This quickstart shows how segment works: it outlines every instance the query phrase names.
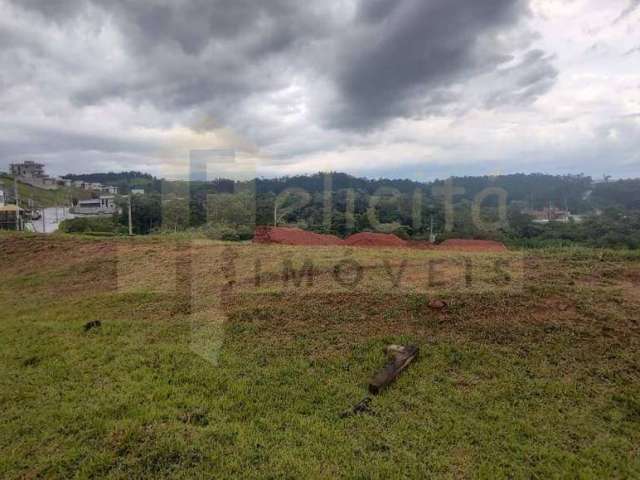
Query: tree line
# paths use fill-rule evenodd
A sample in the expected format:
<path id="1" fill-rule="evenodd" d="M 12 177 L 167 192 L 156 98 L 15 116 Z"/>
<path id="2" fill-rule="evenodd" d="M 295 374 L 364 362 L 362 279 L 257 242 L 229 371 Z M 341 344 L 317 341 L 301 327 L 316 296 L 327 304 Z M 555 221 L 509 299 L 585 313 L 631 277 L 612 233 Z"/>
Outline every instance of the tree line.
<path id="1" fill-rule="evenodd" d="M 439 238 L 488 238 L 526 246 L 538 246 L 572 243 L 598 246 L 640 248 L 640 183 L 638 179 L 598 182 L 585 175 L 521 174 L 455 178 L 424 183 L 406 179 L 366 179 L 340 173 L 305 175 L 240 182 L 224 179 L 202 182 L 165 181 L 135 171 L 118 174 L 97 174 L 81 179 L 98 181 L 107 184 L 117 181 L 124 190 L 144 183 L 148 194 L 132 197 L 134 234 L 146 234 L 157 232 L 198 231 L 215 238 L 240 240 L 252 238 L 254 225 L 291 225 L 317 232 L 343 236 L 363 231 L 388 230 L 404 238 L 426 240 L 433 230 Z M 582 216 L 580 221 L 537 223 L 527 212 L 550 206 L 560 208 Z M 113 231 L 120 232 L 128 223 L 126 199 L 121 199 L 122 213 L 112 219 Z M 487 190 L 504 192 L 506 204 L 502 212 L 499 195 L 487 195 L 478 209 L 474 203 Z M 442 194 L 448 184 L 455 190 L 448 204 Z"/>

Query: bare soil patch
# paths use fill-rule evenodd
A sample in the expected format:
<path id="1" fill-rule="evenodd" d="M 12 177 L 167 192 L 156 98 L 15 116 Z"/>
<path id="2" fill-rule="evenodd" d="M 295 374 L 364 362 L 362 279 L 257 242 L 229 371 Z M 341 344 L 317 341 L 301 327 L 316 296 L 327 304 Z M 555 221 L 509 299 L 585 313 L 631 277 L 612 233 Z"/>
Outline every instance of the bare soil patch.
<path id="1" fill-rule="evenodd" d="M 277 244 L 290 245 L 313 246 L 344 245 L 344 240 L 332 235 L 325 235 L 307 231 L 298 228 L 268 227 L 257 227 L 253 242 L 261 244 Z"/>
<path id="2" fill-rule="evenodd" d="M 297 228 L 271 227 L 262 226 L 257 228 L 255 234 L 253 242 L 260 244 L 278 244 L 300 246 L 322 246 L 339 245 L 369 247 L 399 247 L 429 250 L 459 251 L 466 252 L 503 252 L 508 250 L 501 242 L 482 240 L 449 239 L 439 245 L 433 245 L 427 242 L 415 241 L 406 241 L 393 234 L 388 234 L 365 232 L 352 235 L 344 240 L 336 236 L 319 234 Z"/>
<path id="3" fill-rule="evenodd" d="M 351 236 L 346 239 L 346 244 L 352 246 L 388 247 L 404 247 L 409 246 L 408 242 L 392 234 L 385 234 L 377 233 L 363 232 Z"/>
<path id="4" fill-rule="evenodd" d="M 500 252 L 507 251 L 506 246 L 502 243 L 494 241 L 482 240 L 454 239 L 449 239 L 438 245 L 436 249 L 440 250 L 459 251 L 465 251 L 472 252 L 476 251 L 485 252 Z"/>

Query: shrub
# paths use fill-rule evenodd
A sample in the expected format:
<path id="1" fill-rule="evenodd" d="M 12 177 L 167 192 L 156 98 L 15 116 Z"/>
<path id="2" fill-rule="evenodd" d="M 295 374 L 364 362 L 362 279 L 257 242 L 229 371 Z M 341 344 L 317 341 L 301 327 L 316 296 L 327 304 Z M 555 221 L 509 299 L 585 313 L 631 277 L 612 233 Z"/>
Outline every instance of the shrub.
<path id="1" fill-rule="evenodd" d="M 122 233 L 122 227 L 120 227 L 112 216 L 106 217 L 82 217 L 65 220 L 60 224 L 60 231 L 67 233 L 102 233 L 109 234 Z"/>
<path id="2" fill-rule="evenodd" d="M 216 224 L 208 224 L 203 229 L 206 236 L 211 239 L 229 241 L 235 241 L 250 240 L 253 236 L 253 230 L 250 226 L 240 225 Z"/>

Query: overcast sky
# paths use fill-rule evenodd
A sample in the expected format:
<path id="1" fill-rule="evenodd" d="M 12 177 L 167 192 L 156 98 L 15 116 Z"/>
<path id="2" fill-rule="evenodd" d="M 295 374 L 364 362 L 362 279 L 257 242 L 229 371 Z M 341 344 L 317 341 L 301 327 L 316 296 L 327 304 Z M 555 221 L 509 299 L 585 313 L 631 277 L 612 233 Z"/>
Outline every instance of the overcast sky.
<path id="1" fill-rule="evenodd" d="M 520 172 L 583 173 L 599 177 L 606 172 L 617 177 L 640 176 L 640 0 L 206 0 L 0 0 L 0 171 L 13 161 L 42 160 L 53 174 L 98 172 L 137 169 L 173 179 L 186 175 L 190 150 L 215 149 L 235 151 L 236 164 L 265 176 L 334 170 L 372 177 L 385 176 L 424 179 L 447 176 Z"/>

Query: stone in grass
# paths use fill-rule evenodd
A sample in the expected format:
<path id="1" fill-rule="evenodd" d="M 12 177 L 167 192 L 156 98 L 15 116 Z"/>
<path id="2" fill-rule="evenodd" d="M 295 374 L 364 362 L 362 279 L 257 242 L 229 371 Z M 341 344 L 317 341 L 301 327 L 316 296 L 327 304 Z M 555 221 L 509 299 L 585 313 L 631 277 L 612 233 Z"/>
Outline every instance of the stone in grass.
<path id="1" fill-rule="evenodd" d="M 431 300 L 428 304 L 429 308 L 433 309 L 434 310 L 442 310 L 446 309 L 448 305 L 445 301 L 438 299 L 433 299 L 435 300 Z"/>
<path id="2" fill-rule="evenodd" d="M 101 322 L 97 320 L 86 323 L 84 326 L 84 331 L 87 332 L 95 328 L 101 327 Z"/>
<path id="3" fill-rule="evenodd" d="M 23 362 L 23 366 L 28 367 L 34 367 L 38 365 L 41 361 L 40 357 L 34 356 L 28 358 Z"/>
<path id="4" fill-rule="evenodd" d="M 356 415 L 361 414 L 366 414 L 364 413 L 372 414 L 371 405 L 371 397 L 365 397 L 363 400 L 350 409 L 344 412 L 340 416 L 340 418 L 345 418 Z"/>

